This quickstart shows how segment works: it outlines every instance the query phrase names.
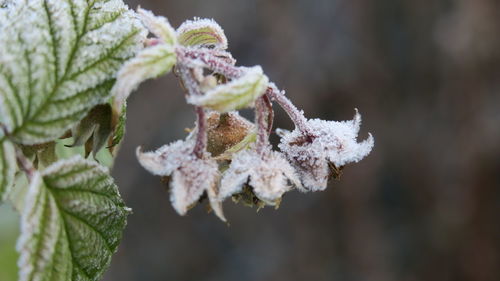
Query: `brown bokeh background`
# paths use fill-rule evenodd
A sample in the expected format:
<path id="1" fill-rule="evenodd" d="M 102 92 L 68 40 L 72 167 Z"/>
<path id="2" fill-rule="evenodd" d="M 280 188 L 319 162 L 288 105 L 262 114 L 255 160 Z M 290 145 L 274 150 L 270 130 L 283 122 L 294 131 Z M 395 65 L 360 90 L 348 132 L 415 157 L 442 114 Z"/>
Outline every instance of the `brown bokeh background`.
<path id="1" fill-rule="evenodd" d="M 258 211 L 228 202 L 223 206 L 231 225 L 227 227 L 200 205 L 183 217 L 178 216 L 170 205 L 167 192 L 158 179 L 141 168 L 135 158 L 135 148 L 140 145 L 149 150 L 185 136 L 184 128 L 193 126 L 194 116 L 192 108 L 185 104 L 181 89 L 173 75 L 144 83 L 130 99 L 126 138 L 113 172 L 128 205 L 134 209 L 119 250 L 105 276 L 106 281 L 150 280 L 284 280 L 457 281 L 466 280 L 489 281 L 500 280 L 500 2 L 493 0 L 438 0 L 434 1 L 364 0 L 294 0 L 290 1 L 238 0 L 128 0 L 131 7 L 140 6 L 166 16 L 175 27 L 194 16 L 214 18 L 225 29 L 231 51 L 240 65 L 261 65 L 267 74 L 308 116 L 331 120 L 351 119 L 356 106 L 364 118 L 360 139 L 366 138 L 368 132 L 373 133 L 376 143 L 373 152 L 360 163 L 346 167 L 341 181 L 330 183 L 327 191 L 307 194 L 292 192 L 286 195 L 279 210 L 268 208 Z M 276 127 L 293 128 L 285 114 L 276 106 Z"/>

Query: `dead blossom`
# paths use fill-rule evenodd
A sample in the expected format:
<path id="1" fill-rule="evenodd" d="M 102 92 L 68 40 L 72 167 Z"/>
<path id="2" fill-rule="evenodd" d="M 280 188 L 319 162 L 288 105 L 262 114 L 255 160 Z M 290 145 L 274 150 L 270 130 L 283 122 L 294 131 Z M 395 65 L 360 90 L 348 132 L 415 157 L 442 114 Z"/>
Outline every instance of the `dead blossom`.
<path id="1" fill-rule="evenodd" d="M 201 159 L 197 157 L 192 153 L 194 148 L 194 142 L 189 141 L 177 141 L 171 144 L 162 146 L 158 150 L 151 152 L 142 152 L 140 146 L 137 150 L 137 156 L 141 165 L 151 173 L 160 176 L 169 177 L 170 193 L 170 200 L 174 208 L 180 215 L 184 215 L 205 193 L 209 199 L 211 207 L 219 218 L 224 221 L 225 220 L 220 203 L 218 199 L 218 186 L 220 179 L 220 175 L 217 162 L 211 158 Z"/>
<path id="2" fill-rule="evenodd" d="M 249 185 L 252 189 L 257 198 L 269 205 L 275 205 L 281 198 L 284 193 L 290 190 L 294 186 L 301 188 L 300 181 L 292 167 L 281 153 L 273 150 L 269 147 L 260 154 L 254 149 L 249 149 L 238 152 L 233 157 L 228 170 L 226 170 L 222 179 L 219 197 L 221 201 L 231 196 L 242 192 L 245 185 Z"/>
<path id="3" fill-rule="evenodd" d="M 314 132 L 314 135 L 306 137 L 299 129 L 289 132 L 282 131 L 281 135 L 282 137 L 279 147 L 291 162 L 301 176 L 302 182 L 305 188 L 313 191 L 325 189 L 331 172 L 330 169 L 331 165 L 338 168 L 342 167 L 347 164 L 360 161 L 370 153 L 374 145 L 374 140 L 371 134 L 368 134 L 368 138 L 364 141 L 357 143 L 357 138 L 361 122 L 361 117 L 356 108 L 356 112 L 353 120 L 345 121 L 328 121 L 317 119 L 308 120 L 306 124 L 310 132 Z"/>
<path id="4" fill-rule="evenodd" d="M 339 122 L 305 118 L 303 114 L 265 74 L 260 66 L 247 67 L 235 65 L 235 61 L 227 49 L 227 40 L 222 28 L 213 20 L 196 18 L 185 22 L 175 31 L 166 18 L 154 16 L 150 11 L 138 10 L 144 26 L 155 36 L 147 40 L 145 48 L 136 57 L 125 64 L 118 74 L 117 82 L 113 90 L 113 112 L 118 116 L 130 93 L 144 80 L 157 77 L 174 69 L 185 91 L 186 101 L 194 106 L 196 117 L 195 128 L 185 141 L 177 141 L 151 152 L 137 151 L 137 156 L 142 166 L 153 174 L 169 178 L 171 204 L 181 216 L 206 195 L 214 212 L 225 221 L 221 205 L 226 198 L 245 198 L 245 202 L 257 206 L 279 204 L 284 193 L 296 188 L 302 191 L 324 190 L 331 175 L 347 164 L 359 161 L 368 155 L 373 147 L 374 141 L 370 133 L 366 140 L 358 143 L 357 138 L 362 118 L 357 111 L 353 120 Z M 274 151 L 268 140 L 272 127 L 274 113 L 271 102 L 278 103 L 296 125 L 293 131 L 281 131 L 280 152 Z M 255 123 L 250 122 L 239 116 L 236 111 L 245 108 L 253 108 L 255 112 Z"/>

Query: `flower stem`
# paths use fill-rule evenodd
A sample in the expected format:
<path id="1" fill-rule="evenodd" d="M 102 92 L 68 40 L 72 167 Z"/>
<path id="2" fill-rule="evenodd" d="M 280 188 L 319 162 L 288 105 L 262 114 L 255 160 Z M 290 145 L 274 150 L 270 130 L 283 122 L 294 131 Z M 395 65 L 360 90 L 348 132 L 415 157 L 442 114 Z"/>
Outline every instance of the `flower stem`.
<path id="1" fill-rule="evenodd" d="M 264 104 L 265 105 L 268 112 L 267 118 L 268 128 L 268 135 L 270 135 L 272 131 L 273 124 L 274 118 L 274 112 L 271 101 L 267 95 L 264 95 L 262 96 Z"/>
<path id="2" fill-rule="evenodd" d="M 195 110 L 197 118 L 196 122 L 197 130 L 196 140 L 193 152 L 196 156 L 201 159 L 204 155 L 207 147 L 207 123 L 204 108 L 196 106 Z M 179 72 L 183 83 L 189 95 L 200 95 L 202 94 L 199 88 L 198 82 L 196 81 L 192 72 L 189 68 L 183 65 L 179 65 Z"/>
<path id="3" fill-rule="evenodd" d="M 220 51 L 207 49 L 195 49 L 182 47 L 178 47 L 176 50 L 178 61 L 188 67 L 196 67 L 203 66 L 215 72 L 223 75 L 230 79 L 240 78 L 244 73 L 244 68 L 234 66 L 235 61 L 229 53 L 224 51 Z"/>
<path id="4" fill-rule="evenodd" d="M 276 101 L 283 109 L 289 116 L 295 125 L 302 133 L 305 136 L 310 140 L 314 139 L 314 134 L 310 130 L 307 125 L 307 120 L 304 115 L 303 112 L 298 110 L 292 103 L 284 94 L 284 91 L 279 91 L 275 85 L 271 83 L 267 89 L 266 93 L 270 99 Z"/>
<path id="5" fill-rule="evenodd" d="M 31 162 L 27 159 L 23 153 L 20 148 L 16 147 L 15 151 L 16 153 L 16 158 L 19 165 L 19 168 L 26 174 L 27 178 L 31 181 L 33 178 L 35 174 L 36 170 Z"/>
<path id="6" fill-rule="evenodd" d="M 176 50 L 179 63 L 184 64 L 184 67 L 206 67 L 213 71 L 221 74 L 231 79 L 235 79 L 241 77 L 245 72 L 244 68 L 234 66 L 234 61 L 228 52 L 222 51 L 199 49 L 195 49 L 182 47 L 178 47 Z M 307 124 L 307 120 L 303 114 L 303 112 L 298 110 L 284 94 L 284 91 L 279 91 L 274 83 L 270 83 L 267 89 L 266 93 L 271 101 L 276 101 L 287 113 L 295 125 L 310 142 L 314 139 L 314 135 L 308 127 Z M 273 113 L 272 108 L 271 107 L 270 114 Z M 255 104 L 259 105 L 260 101 Z"/>
<path id="7" fill-rule="evenodd" d="M 268 110 L 264 97 L 261 97 L 256 100 L 255 109 L 255 116 L 257 127 L 257 142 L 256 147 L 257 153 L 261 154 L 268 145 L 269 143 L 269 125 L 267 112 Z"/>
<path id="8" fill-rule="evenodd" d="M 193 150 L 193 152 L 199 159 L 203 158 L 205 152 L 207 147 L 207 122 L 204 109 L 201 107 L 195 107 L 195 109 L 197 117 L 197 126 L 198 130 L 197 133 L 195 146 Z"/>

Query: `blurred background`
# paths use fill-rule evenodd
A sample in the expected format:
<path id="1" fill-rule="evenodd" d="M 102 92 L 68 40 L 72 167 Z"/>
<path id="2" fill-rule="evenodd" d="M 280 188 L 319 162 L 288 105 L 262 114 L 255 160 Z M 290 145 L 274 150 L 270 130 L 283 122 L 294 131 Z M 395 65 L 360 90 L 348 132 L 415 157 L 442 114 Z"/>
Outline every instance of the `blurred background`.
<path id="1" fill-rule="evenodd" d="M 126 202 L 133 210 L 121 246 L 105 276 L 106 281 L 159 280 L 236 280 L 437 281 L 500 281 L 500 2 L 495 0 L 437 0 L 433 1 L 365 0 L 182 0 L 127 0 L 130 7 L 140 6 L 166 16 L 174 27 L 195 16 L 213 18 L 224 28 L 229 41 L 229 48 L 240 65 L 261 65 L 268 76 L 310 117 L 332 120 L 351 120 L 356 107 L 364 117 L 360 139 L 366 138 L 369 131 L 374 135 L 376 143 L 373 152 L 360 163 L 347 166 L 340 181 L 332 181 L 325 192 L 302 194 L 295 191 L 286 194 L 279 210 L 266 208 L 259 211 L 229 202 L 223 205 L 231 226 L 223 224 L 202 206 L 197 206 L 184 217 L 178 216 L 170 205 L 167 191 L 158 179 L 140 167 L 135 157 L 135 148 L 140 145 L 150 150 L 185 136 L 184 128 L 193 127 L 194 115 L 192 108 L 185 104 L 182 91 L 173 75 L 144 83 L 129 101 L 127 135 L 113 172 Z M 18 230 L 6 231 L 4 225 L 17 225 L 2 209 L 0 220 L 0 262 L 15 264 L 12 242 Z M 294 128 L 283 112 L 276 107 L 275 127 Z M 0 280 L 7 280 L 12 272 L 0 272 Z"/>

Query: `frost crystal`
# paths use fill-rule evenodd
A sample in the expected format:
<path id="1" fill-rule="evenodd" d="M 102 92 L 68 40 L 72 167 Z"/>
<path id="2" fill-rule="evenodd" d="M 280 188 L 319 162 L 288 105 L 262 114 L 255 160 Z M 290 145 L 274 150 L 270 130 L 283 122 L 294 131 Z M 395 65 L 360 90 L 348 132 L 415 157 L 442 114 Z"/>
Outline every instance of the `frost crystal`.
<path id="1" fill-rule="evenodd" d="M 293 185 L 302 190 L 300 182 L 294 170 L 282 154 L 267 148 L 262 155 L 255 150 L 251 149 L 242 151 L 234 155 L 229 169 L 224 173 L 219 194 L 219 200 L 223 200 L 235 194 L 241 193 L 246 184 L 250 185 L 253 189 L 254 194 L 261 200 L 270 205 L 274 205 L 278 203 L 282 195 L 291 189 Z"/>
<path id="2" fill-rule="evenodd" d="M 301 176 L 303 184 L 306 188 L 314 191 L 325 189 L 329 175 L 329 163 L 333 164 L 337 169 L 347 164 L 359 161 L 369 154 L 374 144 L 374 140 L 371 134 L 365 141 L 358 143 L 356 140 L 360 127 L 361 121 L 361 117 L 356 108 L 356 113 L 353 120 L 336 122 L 317 119 L 308 120 L 307 125 L 314 134 L 310 140 L 297 129 L 291 132 L 283 134 L 279 147 L 296 168 Z"/>

